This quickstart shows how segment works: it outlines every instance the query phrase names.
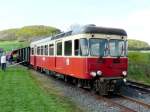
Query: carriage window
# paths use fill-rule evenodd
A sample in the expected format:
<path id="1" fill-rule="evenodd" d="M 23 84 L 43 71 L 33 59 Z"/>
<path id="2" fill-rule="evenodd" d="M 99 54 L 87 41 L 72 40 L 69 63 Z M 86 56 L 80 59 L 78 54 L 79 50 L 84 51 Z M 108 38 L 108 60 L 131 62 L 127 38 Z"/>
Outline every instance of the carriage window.
<path id="1" fill-rule="evenodd" d="M 36 56 L 37 47 L 35 47 L 34 49 L 34 53 Z"/>
<path id="2" fill-rule="evenodd" d="M 50 44 L 49 47 L 49 55 L 54 55 L 54 44 Z"/>
<path id="3" fill-rule="evenodd" d="M 45 45 L 45 55 L 48 55 L 48 45 Z"/>
<path id="4" fill-rule="evenodd" d="M 34 48 L 31 48 L 31 54 L 34 55 Z"/>
<path id="5" fill-rule="evenodd" d="M 41 46 L 41 55 L 43 55 L 43 46 Z"/>
<path id="6" fill-rule="evenodd" d="M 87 39 L 83 38 L 84 39 L 80 39 L 80 55 L 83 56 L 87 56 L 88 54 L 88 43 Z"/>
<path id="7" fill-rule="evenodd" d="M 71 41 L 66 41 L 65 44 L 65 48 L 64 52 L 66 56 L 71 56 L 72 54 L 72 41 L 70 40 Z"/>
<path id="8" fill-rule="evenodd" d="M 57 43 L 57 55 L 62 55 L 62 42 L 58 42 L 60 43 Z"/>
<path id="9" fill-rule="evenodd" d="M 37 47 L 37 55 L 40 55 L 40 47 Z"/>
<path id="10" fill-rule="evenodd" d="M 75 40 L 74 41 L 74 52 L 75 56 L 78 56 L 79 54 L 79 40 L 77 39 Z"/>

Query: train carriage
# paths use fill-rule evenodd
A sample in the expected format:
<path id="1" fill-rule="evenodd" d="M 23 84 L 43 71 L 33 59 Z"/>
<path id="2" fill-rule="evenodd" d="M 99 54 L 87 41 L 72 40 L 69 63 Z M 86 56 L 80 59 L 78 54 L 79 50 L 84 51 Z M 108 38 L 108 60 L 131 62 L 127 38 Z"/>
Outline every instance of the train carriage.
<path id="1" fill-rule="evenodd" d="M 127 75 L 127 65 L 128 61 L 127 54 L 127 36 L 126 32 L 122 29 L 109 28 L 99 27 L 93 25 L 89 25 L 81 28 L 75 31 L 71 31 L 64 33 L 58 34 L 58 35 L 35 41 L 31 42 L 30 47 L 31 48 L 30 63 L 34 68 L 38 68 L 47 70 L 55 72 L 59 74 L 63 74 L 65 79 L 71 79 L 76 80 L 76 83 L 81 86 L 89 86 L 97 91 L 103 95 L 108 94 L 109 91 L 114 91 L 117 86 L 117 82 L 123 82 L 123 81 Z"/>
<path id="2" fill-rule="evenodd" d="M 12 51 L 11 53 L 17 62 L 19 62 L 25 65 L 29 65 L 30 63 L 30 47 L 26 47 L 18 49 Z"/>

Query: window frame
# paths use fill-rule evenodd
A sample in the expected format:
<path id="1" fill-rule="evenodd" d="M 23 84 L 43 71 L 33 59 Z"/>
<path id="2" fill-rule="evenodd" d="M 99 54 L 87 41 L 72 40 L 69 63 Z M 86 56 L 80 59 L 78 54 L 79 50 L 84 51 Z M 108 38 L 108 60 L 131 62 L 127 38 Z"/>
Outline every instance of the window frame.
<path id="1" fill-rule="evenodd" d="M 72 52 L 73 44 L 72 40 L 68 40 L 64 41 L 64 56 L 72 56 L 73 55 Z M 67 43 L 71 42 L 71 48 L 68 50 L 71 50 L 68 55 L 66 52 L 66 43 L 69 42 Z"/>
<path id="2" fill-rule="evenodd" d="M 40 46 L 37 46 L 37 55 L 40 55 Z"/>
<path id="3" fill-rule="evenodd" d="M 44 55 L 48 56 L 48 45 L 46 45 L 48 44 L 44 45 Z"/>
<path id="4" fill-rule="evenodd" d="M 74 56 L 80 56 L 80 42 L 79 41 L 80 39 L 74 39 L 73 42 L 74 42 L 74 46 L 73 50 Z M 78 49 L 75 48 L 77 48 L 76 45 L 76 41 L 78 40 Z M 77 53 L 79 54 L 76 54 Z"/>
<path id="5" fill-rule="evenodd" d="M 89 52 L 90 56 L 99 56 L 101 55 L 96 55 L 92 54 L 91 47 L 91 41 L 92 39 L 103 40 L 107 41 L 107 46 L 105 43 L 106 47 L 106 49 L 105 47 L 103 52 L 105 52 L 102 54 L 105 54 L 101 57 L 105 56 L 104 57 L 109 55 L 109 49 L 108 51 L 109 47 L 109 40 L 104 38 L 90 38 L 89 41 Z M 100 44 L 99 43 L 99 45 L 100 45 Z M 99 49 L 100 49 L 100 48 L 99 47 Z M 107 50 L 107 51 L 106 52 L 106 50 Z"/>
<path id="6" fill-rule="evenodd" d="M 79 55 L 81 56 L 89 56 L 89 39 L 85 38 L 80 38 L 79 41 Z M 87 41 L 87 53 L 84 55 L 83 54 L 81 55 L 81 39 L 83 39 Z"/>
<path id="7" fill-rule="evenodd" d="M 40 51 L 40 55 L 44 55 L 44 48 L 42 44 L 40 47 L 41 48 Z"/>
<path id="8" fill-rule="evenodd" d="M 119 54 L 119 50 L 120 50 L 119 47 L 119 41 L 123 41 L 124 45 L 124 50 L 126 50 L 125 47 L 126 45 L 125 44 L 126 40 L 118 39 L 109 39 L 109 54 L 111 57 L 125 57 L 126 56 L 124 51 L 124 55 L 122 56 Z M 118 52 L 118 55 L 112 55 L 111 52 L 110 42 L 113 41 L 115 42 L 115 46 L 116 45 L 116 41 L 118 41 L 118 51 L 114 51 L 117 52 Z M 116 54 L 116 53 L 115 52 L 115 54 Z"/>
<path id="9" fill-rule="evenodd" d="M 49 56 L 54 56 L 54 50 L 55 52 L 54 47 L 54 43 L 51 43 L 47 46 L 49 47 L 48 51 L 49 49 Z M 50 46 L 53 46 L 53 53 L 51 55 L 50 52 Z"/>
<path id="10" fill-rule="evenodd" d="M 56 51 L 56 56 L 63 56 L 63 42 L 61 41 L 56 41 L 56 49 L 55 53 Z M 58 44 L 61 44 L 61 54 L 58 54 Z"/>
<path id="11" fill-rule="evenodd" d="M 34 47 L 31 47 L 31 55 L 34 55 Z"/>

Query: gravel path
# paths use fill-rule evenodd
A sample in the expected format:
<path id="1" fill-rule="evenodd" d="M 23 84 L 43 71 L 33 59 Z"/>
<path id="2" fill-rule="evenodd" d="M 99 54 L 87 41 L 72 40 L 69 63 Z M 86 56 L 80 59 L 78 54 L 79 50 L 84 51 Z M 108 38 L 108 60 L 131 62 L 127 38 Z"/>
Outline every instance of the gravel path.
<path id="1" fill-rule="evenodd" d="M 58 91 L 66 97 L 70 99 L 77 104 L 81 108 L 87 112 L 120 112 L 120 108 L 118 107 L 116 107 L 112 106 L 103 100 L 99 99 L 98 100 L 95 96 L 91 96 L 91 93 L 89 92 L 82 91 L 81 89 L 76 87 L 72 85 L 70 85 L 60 80 L 54 78 L 50 76 L 45 76 L 42 74 L 34 71 L 32 72 L 36 73 L 36 76 L 43 77 L 47 78 L 48 83 L 46 82 L 48 84 L 53 85 L 57 90 L 58 88 Z"/>
<path id="2" fill-rule="evenodd" d="M 79 107 L 84 109 L 87 112 L 120 112 L 121 110 L 120 108 L 110 104 L 102 99 L 98 99 L 94 96 L 92 96 L 90 92 L 86 92 L 81 90 L 81 89 L 74 86 L 66 83 L 60 80 L 56 79 L 55 78 L 50 76 L 46 76 L 40 73 L 36 72 L 34 73 L 38 74 L 35 76 L 38 76 L 47 78 L 48 84 L 52 85 L 60 91 L 63 95 L 64 96 L 70 99 L 78 105 L 79 105 Z M 117 99 L 112 99 L 116 102 L 123 105 L 135 110 L 139 112 L 150 112 L 150 110 L 143 107 L 135 103 L 126 100 L 122 100 L 115 98 Z M 122 93 L 129 96 L 134 97 L 136 97 L 140 98 L 139 95 L 142 95 L 137 92 L 138 91 L 133 90 L 130 88 L 124 88 Z M 150 102 L 149 101 L 149 96 L 148 99 L 146 95 L 144 96 L 145 100 L 146 101 Z"/>

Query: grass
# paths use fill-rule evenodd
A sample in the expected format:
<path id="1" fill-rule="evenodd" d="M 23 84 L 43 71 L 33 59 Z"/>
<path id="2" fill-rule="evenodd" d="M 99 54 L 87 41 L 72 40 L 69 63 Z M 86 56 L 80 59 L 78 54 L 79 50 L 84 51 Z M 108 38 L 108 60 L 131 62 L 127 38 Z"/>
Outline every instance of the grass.
<path id="1" fill-rule="evenodd" d="M 128 56 L 129 58 L 128 74 L 128 78 L 132 80 L 141 82 L 147 84 L 149 84 L 150 86 L 150 53 L 133 52 L 130 52 Z"/>
<path id="2" fill-rule="evenodd" d="M 0 41 L 0 48 L 4 48 L 5 51 L 10 51 L 14 49 L 15 49 L 24 47 L 28 44 L 24 42 L 12 41 Z"/>
<path id="3" fill-rule="evenodd" d="M 45 90 L 36 78 L 32 76 L 30 71 L 22 67 L 11 67 L 13 68 L 8 68 L 6 72 L 4 72 L 0 70 L 0 111 L 3 112 L 80 112 L 80 109 L 76 109 L 78 108 L 70 101 L 64 98 L 57 93 L 54 89 L 50 91 Z"/>

